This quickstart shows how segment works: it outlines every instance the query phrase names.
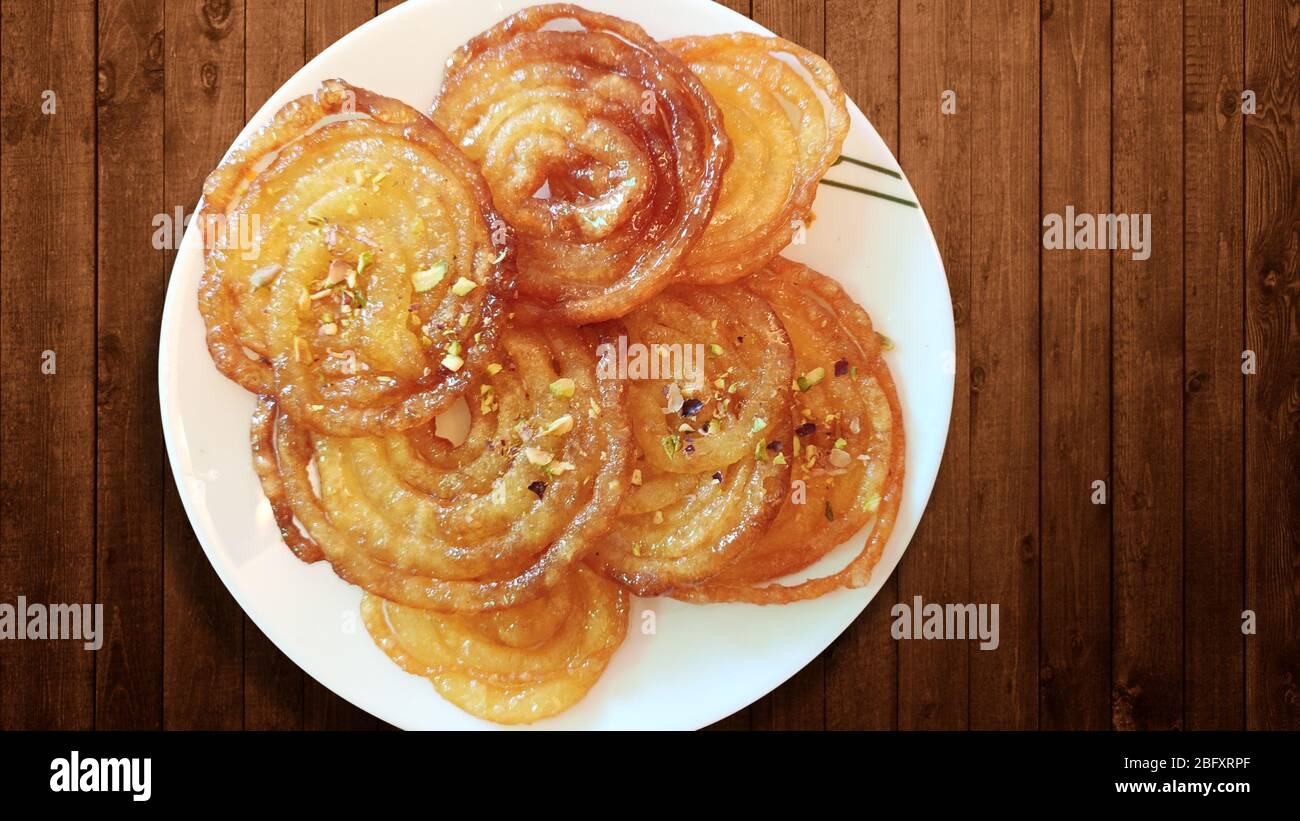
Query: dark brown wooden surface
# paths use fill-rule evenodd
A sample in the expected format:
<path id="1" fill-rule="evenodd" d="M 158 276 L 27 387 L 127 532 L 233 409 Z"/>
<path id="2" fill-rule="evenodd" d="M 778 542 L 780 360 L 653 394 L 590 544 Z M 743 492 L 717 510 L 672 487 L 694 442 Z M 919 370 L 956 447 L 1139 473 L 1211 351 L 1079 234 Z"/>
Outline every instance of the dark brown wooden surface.
<path id="1" fill-rule="evenodd" d="M 780 689 L 717 725 L 728 728 L 1300 728 L 1300 7 L 1292 0 L 728 0 L 725 5 L 826 56 L 901 163 L 924 205 L 944 257 L 957 318 L 956 391 L 947 452 L 927 513 L 899 569 L 864 614 L 822 655 Z M 0 642 L 0 728 L 375 728 L 381 725 L 305 676 L 254 628 L 217 579 L 189 529 L 163 453 L 156 395 L 156 336 L 172 254 L 152 245 L 155 215 L 192 210 L 203 179 L 251 114 L 304 62 L 363 21 L 397 4 L 389 0 L 57 0 L 51 3 L 2 0 L 0 49 L 0 601 L 104 602 L 109 630 L 103 650 L 91 655 L 74 643 Z M 961 641 L 893 641 L 889 607 L 918 595 L 931 602 L 999 602 L 1002 645 L 991 653 Z M 1043 249 L 1042 217 L 1070 206 L 1080 213 L 1151 213 L 1152 255 Z M 1257 634 L 1242 635 L 1243 610 L 1255 612 Z M 46 350 L 56 353 L 57 373 L 41 371 Z M 55 92 L 56 113 L 42 113 L 44 91 Z M 1106 504 L 1093 504 L 1094 482 L 1105 482 Z M 940 110 L 948 90 L 957 110 Z"/>

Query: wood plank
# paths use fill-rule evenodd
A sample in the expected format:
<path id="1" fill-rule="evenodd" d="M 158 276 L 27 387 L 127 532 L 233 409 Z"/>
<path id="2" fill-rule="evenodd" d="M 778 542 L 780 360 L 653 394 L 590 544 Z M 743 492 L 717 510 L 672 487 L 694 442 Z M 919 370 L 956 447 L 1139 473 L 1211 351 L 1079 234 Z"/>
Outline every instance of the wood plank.
<path id="1" fill-rule="evenodd" d="M 1117 729 L 1161 729 L 1181 727 L 1183 711 L 1182 534 L 1183 255 L 1182 236 L 1182 43 L 1180 6 L 1170 0 L 1115 0 L 1113 7 L 1113 213 L 1150 215 L 1150 258 L 1140 262 L 1128 250 L 1112 251 L 1113 357 L 1113 673 L 1112 722 Z"/>
<path id="2" fill-rule="evenodd" d="M 714 0 L 714 1 L 748 17 L 752 11 L 750 0 Z"/>
<path id="3" fill-rule="evenodd" d="M 751 725 L 755 728 L 786 729 L 823 729 L 825 725 L 825 655 L 815 659 L 783 685 L 755 704 L 751 716 Z M 820 54 L 825 52 L 824 0 L 752 0 L 752 19 L 782 37 Z"/>
<path id="4" fill-rule="evenodd" d="M 243 706 L 242 648 L 242 612 L 219 580 L 193 534 L 174 487 L 169 478 L 164 510 L 164 621 L 163 722 L 165 729 L 237 729 L 242 726 Z M 182 205 L 189 214 L 199 199 L 203 180 L 223 155 L 243 125 L 244 83 L 244 3 L 211 3 L 192 0 L 165 4 L 165 201 L 171 209 Z"/>
<path id="5" fill-rule="evenodd" d="M 94 392 L 95 388 L 94 97 L 95 11 L 91 0 L 66 0 L 51 4 L 5 3 L 0 9 L 0 240 L 0 445 L 0 598 L 7 603 L 81 604 L 97 602 L 94 580 Z M 0 641 L 0 728 L 84 729 L 92 724 L 95 656 L 79 640 Z M 46 361 L 55 366 L 55 373 L 42 372 Z M 54 104 L 53 114 L 42 112 L 46 102 Z"/>
<path id="6" fill-rule="evenodd" d="M 305 57 L 309 60 L 337 40 L 371 18 L 376 10 L 373 0 L 324 0 L 307 3 L 305 22 Z M 304 675 L 302 695 L 303 713 L 303 726 L 308 729 L 377 729 L 378 720 L 339 697 L 309 676 Z"/>
<path id="7" fill-rule="evenodd" d="M 305 63 L 305 2 L 282 2 L 278 0 L 247 0 L 245 16 L 246 22 L 244 112 L 246 118 L 251 118 L 268 98 Z M 270 642 L 251 620 L 243 616 L 243 663 L 244 725 L 246 729 L 280 730 L 301 728 L 303 724 L 303 699 L 305 674 Z"/>
<path id="8" fill-rule="evenodd" d="M 374 16 L 376 7 L 374 0 L 314 0 L 306 5 L 306 33 L 305 46 L 307 59 L 311 59 L 337 40 Z"/>
<path id="9" fill-rule="evenodd" d="M 1110 490 L 1110 258 L 1101 251 L 1042 250 L 1041 255 L 1041 489 L 1040 728 L 1102 730 L 1110 727 L 1110 587 L 1112 502 L 1093 504 L 1093 482 L 1103 481 Z M 1064 215 L 1068 206 L 1093 215 L 1110 209 L 1111 0 L 1059 0 L 1044 8 L 1041 33 L 1042 155 L 1041 208 L 1044 214 Z"/>
<path id="10" fill-rule="evenodd" d="M 1256 93 L 1257 112 L 1246 119 L 1245 228 L 1246 344 L 1257 356 L 1257 373 L 1246 376 L 1246 499 L 1247 605 L 1258 615 L 1258 633 L 1248 638 L 1246 653 L 1247 728 L 1254 729 L 1300 729 L 1300 492 L 1300 270 L 1300 100 L 1300 19 L 1293 4 L 1246 0 L 1246 87 Z"/>
<path id="11" fill-rule="evenodd" d="M 1240 354 L 1244 332 L 1242 263 L 1243 199 L 1243 122 L 1241 108 L 1244 54 L 1242 9 L 1214 0 L 1191 0 L 1184 9 L 1184 258 L 1185 262 L 1184 571 L 1185 726 L 1190 729 L 1242 729 L 1244 716 L 1244 638 L 1240 630 L 1244 583 L 1242 378 Z"/>
<path id="12" fill-rule="evenodd" d="M 1015 0 L 982 5 L 971 21 L 971 155 L 982 158 L 971 170 L 970 398 L 970 601 L 999 606 L 999 642 L 996 649 L 981 650 L 979 641 L 966 643 L 970 658 L 970 724 L 975 729 L 1035 729 L 1038 723 L 1039 445 L 1039 192 L 1039 8 Z"/>
<path id="13" fill-rule="evenodd" d="M 831 646 L 825 655 L 826 729 L 891 729 L 897 727 L 898 705 L 898 647 L 890 633 L 890 609 L 898 600 L 897 576 L 893 574 L 863 614 Z M 899 105 L 898 86 L 898 4 L 859 0 L 827 0 L 826 57 L 835 69 L 849 97 L 862 109 L 893 153 L 897 154 Z"/>
<path id="14" fill-rule="evenodd" d="M 155 246 L 151 228 L 157 215 L 168 215 L 163 188 L 163 9 L 154 2 L 132 1 L 98 5 L 98 192 L 97 215 L 98 392 L 96 479 L 96 567 L 99 600 L 103 601 L 112 629 L 97 659 L 95 726 L 104 729 L 160 729 L 162 718 L 163 590 L 159 571 L 163 558 L 162 508 L 164 503 L 166 459 L 157 404 L 157 347 L 167 274 L 165 249 Z"/>
<path id="15" fill-rule="evenodd" d="M 926 211 L 940 249 L 950 288 L 956 327 L 954 406 L 943 461 L 925 515 L 897 571 L 899 600 L 910 606 L 916 595 L 931 603 L 970 602 L 970 503 L 969 486 L 971 451 L 971 157 L 971 6 L 966 0 L 903 0 L 900 9 L 900 119 L 899 160 Z M 969 724 L 969 651 L 963 641 L 902 641 L 899 650 L 899 729 L 964 728 Z M 948 89 L 956 94 L 956 113 L 942 114 L 941 100 Z"/>

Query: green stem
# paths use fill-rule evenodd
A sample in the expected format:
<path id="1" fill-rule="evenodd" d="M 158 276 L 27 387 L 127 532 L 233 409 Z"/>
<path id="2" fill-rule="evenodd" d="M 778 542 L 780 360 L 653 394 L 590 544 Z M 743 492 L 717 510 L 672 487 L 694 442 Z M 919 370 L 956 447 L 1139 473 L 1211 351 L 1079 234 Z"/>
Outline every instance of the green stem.
<path id="1" fill-rule="evenodd" d="M 843 162 L 848 162 L 852 164 L 888 175 L 897 179 L 903 179 L 902 174 L 894 170 L 845 155 L 841 155 L 832 165 L 833 167 Z"/>
<path id="2" fill-rule="evenodd" d="M 821 184 L 852 191 L 863 194 L 876 197 L 907 206 L 919 209 L 919 205 L 915 202 L 866 188 L 848 184 L 826 179 L 821 179 Z"/>

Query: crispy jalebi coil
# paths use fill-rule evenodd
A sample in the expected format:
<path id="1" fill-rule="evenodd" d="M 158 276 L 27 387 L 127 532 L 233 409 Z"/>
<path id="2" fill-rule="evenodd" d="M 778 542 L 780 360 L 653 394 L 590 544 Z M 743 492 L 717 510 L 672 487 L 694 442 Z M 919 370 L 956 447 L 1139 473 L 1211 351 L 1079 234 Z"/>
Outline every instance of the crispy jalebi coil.
<path id="1" fill-rule="evenodd" d="M 849 298 L 836 282 L 804 266 L 779 257 L 744 283 L 769 301 L 789 334 L 796 355 L 795 426 L 792 437 L 784 442 L 791 468 L 791 492 L 771 528 L 749 551 L 704 585 L 673 594 L 691 602 L 740 601 L 759 604 L 775 604 L 814 598 L 841 587 L 866 586 L 892 530 L 900 502 L 904 468 L 904 436 L 901 410 L 888 367 L 881 356 L 881 342 L 866 312 Z M 861 552 L 840 572 L 789 586 L 758 584 L 806 567 L 870 524 Z"/>
<path id="2" fill-rule="evenodd" d="M 380 437 L 334 437 L 312 433 L 285 413 L 277 419 L 276 448 L 284 496 L 298 522 L 341 577 L 385 598 L 410 606 L 441 611 L 474 612 L 522 605 L 557 583 L 576 561 L 588 554 L 610 526 L 630 483 L 630 437 L 619 380 L 596 378 L 595 334 L 580 329 L 513 327 L 503 333 L 499 357 L 472 388 L 468 437 L 459 446 L 437 436 L 433 424 Z M 319 477 L 315 488 L 308 469 L 313 463 Z"/>
<path id="3" fill-rule="evenodd" d="M 783 501 L 790 476 L 778 443 L 789 437 L 793 357 L 787 337 L 775 315 L 758 296 L 739 287 L 716 288 L 677 285 L 627 316 L 628 409 L 640 454 L 630 494 L 616 524 L 590 563 L 640 595 L 656 595 L 710 578 L 743 554 L 774 518 Z M 642 356 L 650 362 L 652 379 L 633 371 Z M 684 366 L 672 368 L 675 356 Z"/>
<path id="4" fill-rule="evenodd" d="M 849 124 L 844 92 L 833 69 L 823 58 L 781 38 L 736 32 L 724 35 L 688 37 L 667 41 L 664 45 L 683 59 L 709 90 L 721 111 L 735 155 L 723 178 L 721 193 L 706 231 L 687 257 L 686 264 L 691 280 L 707 283 L 731 282 L 757 270 L 780 251 L 811 223 L 810 213 L 820 180 L 839 155 Z"/>
<path id="5" fill-rule="evenodd" d="M 432 117 L 482 169 L 499 210 L 517 232 L 520 293 L 527 302 L 519 309 L 581 323 L 621 316 L 666 286 L 708 223 L 731 152 L 720 113 L 705 88 L 683 63 L 634 24 L 564 3 L 526 8 L 470 40 L 452 55 Z M 585 27 L 582 31 L 543 29 L 549 22 L 573 19 Z"/>
<path id="6" fill-rule="evenodd" d="M 288 548 L 302 561 L 310 563 L 323 559 L 323 554 L 315 542 L 305 536 L 295 524 L 293 511 L 285 493 L 275 449 L 275 423 L 277 411 L 275 401 L 266 395 L 259 398 L 252 420 L 251 441 L 254 468 L 270 507 L 281 537 Z"/>
<path id="7" fill-rule="evenodd" d="M 619 586 L 578 565 L 548 592 L 520 606 L 479 614 L 446 614 L 399 605 L 370 594 L 362 598 L 362 619 L 375 643 L 403 670 L 429 679 L 438 693 L 463 710 L 479 718 L 503 724 L 529 723 L 560 713 L 580 701 L 602 673 L 609 660 L 626 636 L 629 613 L 628 595 Z"/>
<path id="8" fill-rule="evenodd" d="M 206 261 L 199 296 L 210 352 L 220 371 L 252 392 L 277 396 L 280 411 L 315 430 L 336 435 L 376 434 L 424 424 L 451 404 L 489 361 L 503 301 L 513 280 L 509 230 L 490 207 L 490 195 L 476 169 L 425 116 L 403 104 L 332 79 L 311 95 L 294 100 L 218 167 L 206 181 L 203 219 Z"/>

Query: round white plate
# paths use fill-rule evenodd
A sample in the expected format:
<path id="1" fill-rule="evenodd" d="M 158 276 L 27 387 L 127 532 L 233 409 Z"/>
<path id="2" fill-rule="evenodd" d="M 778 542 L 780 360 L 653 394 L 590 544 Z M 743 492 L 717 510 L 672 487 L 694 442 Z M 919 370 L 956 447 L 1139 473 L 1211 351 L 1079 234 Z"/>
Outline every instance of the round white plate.
<path id="1" fill-rule="evenodd" d="M 596 728 L 694 729 L 725 717 L 771 691 L 817 656 L 862 611 L 898 563 L 917 525 L 934 482 L 947 434 L 952 399 L 954 328 L 947 282 L 931 231 L 921 210 L 822 186 L 806 243 L 785 253 L 839 279 L 897 346 L 887 357 L 900 391 L 907 437 L 906 483 L 896 528 L 869 586 L 779 608 L 735 605 L 692 606 L 661 599 L 635 600 L 629 635 L 598 683 L 581 704 L 533 728 Z M 426 680 L 401 672 L 372 642 L 357 617 L 361 590 L 338 579 L 326 564 L 303 565 L 284 548 L 251 466 L 247 435 L 255 398 L 221 376 L 208 357 L 196 296 L 202 265 L 200 236 L 191 224 L 178 251 L 165 304 L 160 344 L 159 391 L 167 449 L 186 513 L 216 572 L 258 627 L 301 668 L 344 699 L 402 728 L 487 728 L 497 726 L 469 716 L 439 697 Z M 239 138 L 268 121 L 275 110 L 328 78 L 340 78 L 427 110 L 441 81 L 444 62 L 457 45 L 529 3 L 410 0 L 343 37 L 304 67 L 263 106 Z M 742 30 L 768 34 L 764 28 L 708 0 L 587 0 L 586 6 L 634 20 L 658 38 Z M 898 168 L 889 150 L 857 107 L 851 104 L 852 128 L 843 153 L 891 168 Z M 845 164 L 832 169 L 831 177 L 912 199 L 916 197 L 904 181 Z M 810 571 L 818 575 L 843 565 L 866 537 L 861 533 Z M 653 635 L 642 632 L 647 608 L 655 612 Z"/>

